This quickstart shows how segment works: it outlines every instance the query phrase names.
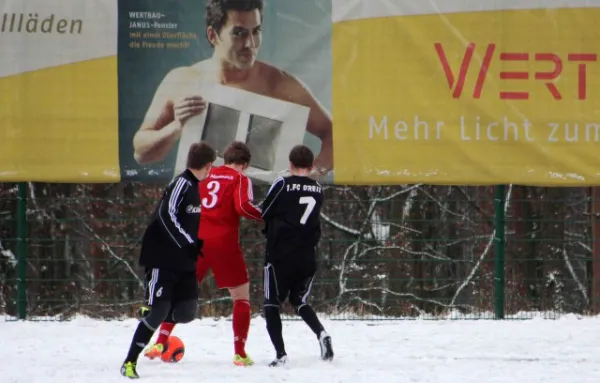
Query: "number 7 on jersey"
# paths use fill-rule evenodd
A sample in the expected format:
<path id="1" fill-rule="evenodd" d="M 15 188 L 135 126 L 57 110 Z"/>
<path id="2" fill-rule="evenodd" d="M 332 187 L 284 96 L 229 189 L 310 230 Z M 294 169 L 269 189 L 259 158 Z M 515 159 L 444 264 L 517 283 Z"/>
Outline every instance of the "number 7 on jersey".
<path id="1" fill-rule="evenodd" d="M 311 196 L 304 196 L 299 198 L 299 204 L 303 205 L 307 205 L 306 206 L 305 210 L 300 220 L 301 225 L 305 225 L 316 204 L 316 200 Z"/>

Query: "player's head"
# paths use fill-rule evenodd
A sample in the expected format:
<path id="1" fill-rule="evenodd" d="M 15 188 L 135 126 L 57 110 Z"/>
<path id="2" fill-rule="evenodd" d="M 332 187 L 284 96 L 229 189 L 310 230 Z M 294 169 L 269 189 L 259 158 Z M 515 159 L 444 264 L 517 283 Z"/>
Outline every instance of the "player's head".
<path id="1" fill-rule="evenodd" d="M 263 0 L 207 0 L 205 11 L 206 31 L 206 36 L 210 44 L 214 47 L 216 57 L 237 69 L 248 69 L 252 67 L 256 59 L 261 42 L 261 31 Z"/>
<path id="2" fill-rule="evenodd" d="M 289 154 L 290 170 L 292 174 L 297 175 L 308 175 L 313 168 L 314 158 L 314 154 L 307 146 L 303 145 L 295 145 L 292 149 Z"/>
<path id="3" fill-rule="evenodd" d="M 243 171 L 247 169 L 250 163 L 251 159 L 251 155 L 249 147 L 245 143 L 238 141 L 234 141 L 226 148 L 223 154 L 224 161 L 224 165 L 233 166 L 239 169 L 237 170 Z"/>
<path id="4" fill-rule="evenodd" d="M 207 177 L 212 167 L 213 162 L 216 160 L 216 152 L 210 145 L 205 142 L 198 142 L 191 145 L 188 153 L 187 164 L 187 168 L 201 181 Z"/>

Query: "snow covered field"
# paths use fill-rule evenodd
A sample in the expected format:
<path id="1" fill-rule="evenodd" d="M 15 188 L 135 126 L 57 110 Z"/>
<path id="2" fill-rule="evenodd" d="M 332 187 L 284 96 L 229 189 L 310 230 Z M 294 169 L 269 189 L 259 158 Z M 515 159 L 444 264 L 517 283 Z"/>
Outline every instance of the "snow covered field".
<path id="1" fill-rule="evenodd" d="M 247 368 L 237 368 L 232 365 L 231 321 L 205 319 L 177 327 L 174 334 L 180 336 L 186 344 L 186 355 L 179 364 L 168 364 L 141 358 L 137 369 L 144 383 L 226 382 L 263 383 L 275 382 L 326 383 L 342 382 L 395 383 L 411 382 L 486 383 L 504 382 L 509 383 L 567 383 L 600 382 L 600 319 L 569 316 L 557 320 L 538 319 L 514 321 L 468 320 L 446 321 L 325 321 L 324 325 L 332 336 L 336 357 L 331 365 L 320 361 L 317 340 L 302 322 L 284 322 L 284 332 L 290 363 L 283 369 L 271 369 L 265 366 L 274 356 L 263 319 L 259 318 L 253 321 L 247 349 L 257 365 Z M 107 383 L 128 381 L 119 375 L 119 369 L 138 321 L 132 319 L 124 321 L 99 321 L 86 318 L 78 318 L 68 322 L 0 322 L 0 383 Z"/>

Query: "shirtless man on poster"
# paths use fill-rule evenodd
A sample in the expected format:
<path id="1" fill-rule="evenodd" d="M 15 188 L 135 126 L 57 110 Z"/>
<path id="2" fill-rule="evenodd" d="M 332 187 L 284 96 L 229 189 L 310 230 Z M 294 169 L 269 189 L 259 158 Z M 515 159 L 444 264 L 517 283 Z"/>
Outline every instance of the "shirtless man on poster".
<path id="1" fill-rule="evenodd" d="M 206 37 L 214 49 L 213 56 L 188 67 L 175 68 L 166 75 L 156 92 L 142 124 L 133 140 L 135 160 L 142 165 L 154 163 L 163 160 L 169 153 L 180 138 L 186 122 L 192 117 L 201 114 L 208 106 L 201 94 L 189 94 L 186 90 L 190 83 L 202 82 L 215 83 L 256 93 L 261 95 L 302 105 L 310 109 L 306 130 L 320 139 L 322 144 L 321 150 L 315 161 L 317 172 L 322 175 L 333 169 L 332 119 L 329 113 L 299 80 L 282 70 L 256 59 L 261 43 L 261 29 L 263 0 L 207 0 L 206 11 Z"/>

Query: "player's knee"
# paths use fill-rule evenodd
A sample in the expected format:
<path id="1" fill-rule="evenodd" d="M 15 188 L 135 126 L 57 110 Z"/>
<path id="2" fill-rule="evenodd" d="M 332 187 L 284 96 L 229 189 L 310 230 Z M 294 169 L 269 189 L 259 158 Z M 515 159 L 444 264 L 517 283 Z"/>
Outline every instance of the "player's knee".
<path id="1" fill-rule="evenodd" d="M 169 302 L 157 302 L 152 305 L 149 312 L 142 320 L 148 327 L 154 330 L 158 328 L 163 321 L 168 317 L 171 306 Z"/>
<path id="2" fill-rule="evenodd" d="M 265 316 L 268 313 L 279 313 L 280 309 L 280 306 L 276 304 L 266 304 L 264 307 Z"/>
<path id="3" fill-rule="evenodd" d="M 279 303 L 278 299 L 274 299 L 271 297 L 267 298 L 265 298 L 263 302 L 263 306 L 265 307 L 265 311 L 267 307 L 275 307 L 279 308 L 280 301 Z"/>
<path id="4" fill-rule="evenodd" d="M 234 301 L 233 305 L 233 309 L 235 312 L 242 313 L 251 313 L 251 308 L 249 300 L 245 299 L 239 299 Z"/>
<path id="5" fill-rule="evenodd" d="M 304 304 L 304 303 L 301 298 L 296 296 L 290 295 L 289 300 L 290 304 L 293 306 L 296 311 L 298 307 Z"/>
<path id="6" fill-rule="evenodd" d="M 172 314 L 173 318 L 172 318 L 174 323 L 184 324 L 192 321 L 196 318 L 197 314 L 198 306 L 196 300 L 188 300 L 179 303 L 176 307 Z"/>
<path id="7" fill-rule="evenodd" d="M 302 303 L 295 305 L 293 305 L 293 308 L 295 312 L 297 315 L 301 315 L 300 312 L 300 310 L 304 307 L 309 307 L 308 304 L 300 302 Z"/>
<path id="8" fill-rule="evenodd" d="M 175 323 L 182 324 L 190 323 L 191 322 L 195 319 L 196 315 L 195 316 L 196 312 L 192 312 L 184 311 L 177 316 L 177 319 Z"/>
<path id="9" fill-rule="evenodd" d="M 245 283 L 241 285 L 233 288 L 230 288 L 229 291 L 231 297 L 234 302 L 240 300 L 244 300 L 248 301 L 249 299 L 249 283 Z"/>

